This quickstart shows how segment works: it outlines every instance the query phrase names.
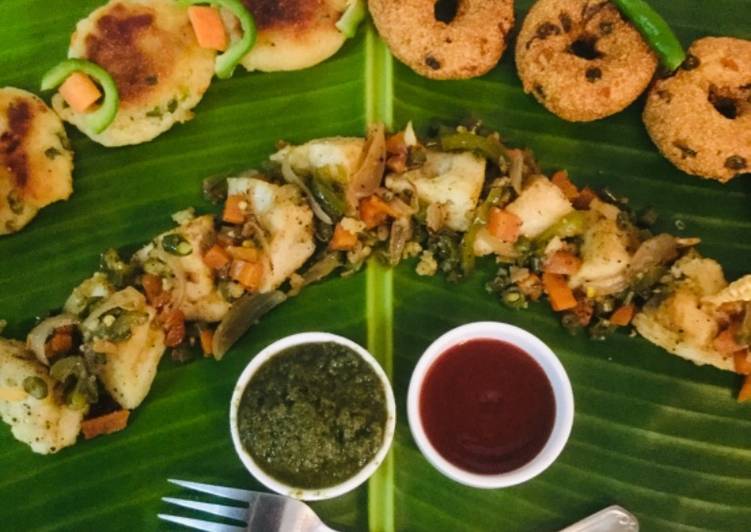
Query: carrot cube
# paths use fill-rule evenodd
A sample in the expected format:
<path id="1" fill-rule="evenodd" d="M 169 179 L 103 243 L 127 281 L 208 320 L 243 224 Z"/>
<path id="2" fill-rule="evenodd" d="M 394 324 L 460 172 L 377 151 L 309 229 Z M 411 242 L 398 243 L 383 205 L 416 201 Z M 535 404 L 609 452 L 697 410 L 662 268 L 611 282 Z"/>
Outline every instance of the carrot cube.
<path id="1" fill-rule="evenodd" d="M 222 219 L 226 222 L 233 224 L 240 224 L 245 222 L 246 216 L 245 208 L 247 207 L 245 199 L 240 195 L 231 195 L 227 197 Z"/>
<path id="2" fill-rule="evenodd" d="M 82 113 L 88 110 L 102 95 L 100 90 L 90 77 L 80 72 L 73 72 L 63 83 L 59 89 L 59 93 L 72 109 L 78 113 Z"/>
<path id="3" fill-rule="evenodd" d="M 219 10 L 213 7 L 207 6 L 197 6 L 196 5 L 188 7 L 188 15 L 198 42 L 200 47 L 220 51 L 226 50 L 228 43 L 227 33 L 222 20 Z"/>
<path id="4" fill-rule="evenodd" d="M 229 255 L 220 245 L 214 245 L 203 255 L 203 260 L 206 265 L 213 269 L 221 269 L 231 260 Z"/>
<path id="5" fill-rule="evenodd" d="M 543 273 L 542 281 L 545 293 L 548 295 L 552 309 L 555 311 L 561 311 L 573 308 L 577 306 L 577 302 L 572 291 L 569 287 L 564 276 L 558 274 L 546 273 Z"/>
<path id="6" fill-rule="evenodd" d="M 259 262 L 249 262 L 235 259 L 232 263 L 230 270 L 230 277 L 249 290 L 253 291 L 257 291 L 261 283 L 264 271 L 263 264 Z"/>
<path id="7" fill-rule="evenodd" d="M 334 250 L 345 251 L 352 250 L 356 245 L 358 241 L 357 235 L 347 230 L 339 223 L 335 227 L 333 236 L 329 244 L 329 249 Z"/>
<path id="8" fill-rule="evenodd" d="M 487 224 L 487 228 L 491 235 L 505 242 L 514 243 L 518 239 L 520 229 L 522 222 L 518 216 L 512 213 L 494 206 L 489 213 Z"/>

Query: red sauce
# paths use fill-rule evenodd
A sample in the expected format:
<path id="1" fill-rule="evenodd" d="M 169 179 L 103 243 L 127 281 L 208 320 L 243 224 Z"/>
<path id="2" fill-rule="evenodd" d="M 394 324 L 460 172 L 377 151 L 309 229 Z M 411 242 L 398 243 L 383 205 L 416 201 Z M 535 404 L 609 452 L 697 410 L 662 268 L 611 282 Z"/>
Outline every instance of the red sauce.
<path id="1" fill-rule="evenodd" d="M 422 422 L 428 439 L 439 454 L 459 468 L 478 474 L 497 474 L 514 470 L 529 462 L 541 451 L 551 434 L 555 417 L 555 400 L 551 384 L 540 365 L 525 351 L 509 343 L 492 339 L 479 339 L 465 342 L 452 347 L 437 358 L 428 370 L 422 387 L 419 406 Z"/>

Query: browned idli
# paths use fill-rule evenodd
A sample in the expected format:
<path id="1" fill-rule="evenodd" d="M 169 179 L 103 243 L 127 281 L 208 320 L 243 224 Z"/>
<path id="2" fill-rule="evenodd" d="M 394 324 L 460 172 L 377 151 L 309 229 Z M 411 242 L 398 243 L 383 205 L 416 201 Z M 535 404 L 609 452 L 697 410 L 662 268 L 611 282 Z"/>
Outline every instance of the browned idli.
<path id="1" fill-rule="evenodd" d="M 54 202 L 67 199 L 72 192 L 73 155 L 61 120 L 42 100 L 33 94 L 16 88 L 0 88 L 0 236 L 20 230 L 37 214 L 38 210 Z"/>
<path id="2" fill-rule="evenodd" d="M 114 121 L 101 133 L 95 133 L 87 122 L 85 113 L 78 113 L 68 106 L 59 94 L 54 96 L 52 102 L 53 107 L 63 119 L 73 124 L 95 141 L 106 146 L 117 146 L 147 142 L 177 124 L 193 118 L 192 109 L 197 105 L 208 88 L 214 73 L 215 52 L 199 46 L 188 17 L 186 7 L 174 0 L 112 0 L 79 22 L 71 39 L 68 57 L 88 59 L 108 71 L 116 83 L 120 94 L 120 107 Z"/>
<path id="3" fill-rule="evenodd" d="M 568 121 L 593 121 L 616 113 L 627 107 L 646 89 L 656 70 L 658 59 L 632 24 L 624 19 L 618 9 L 609 1 L 575 0 L 541 0 L 533 5 L 525 19 L 516 43 L 516 64 L 525 92 L 530 93 L 551 112 Z"/>
<path id="4" fill-rule="evenodd" d="M 336 53 L 346 41 L 346 36 L 335 26 L 349 5 L 349 0 L 241 0 L 253 15 L 256 24 L 257 34 L 255 45 L 240 63 L 249 71 L 286 71 L 304 69 L 324 61 Z M 242 32 L 236 19 L 226 12 L 224 21 L 231 29 L 232 34 L 238 37 Z"/>
<path id="5" fill-rule="evenodd" d="M 656 81 L 649 94 L 643 114 L 643 119 L 650 136 L 664 156 L 685 173 L 726 182 L 739 174 L 751 172 L 751 41 L 727 37 L 705 37 L 691 44 L 687 60 L 674 76 Z"/>
<path id="6" fill-rule="evenodd" d="M 479 76 L 487 72 L 497 64 L 507 45 L 507 36 L 514 24 L 513 0 L 463 0 L 458 2 L 456 14 L 447 22 L 436 19 L 436 0 L 369 0 L 369 9 L 377 29 L 395 56 L 419 74 L 434 79 L 463 79 Z"/>

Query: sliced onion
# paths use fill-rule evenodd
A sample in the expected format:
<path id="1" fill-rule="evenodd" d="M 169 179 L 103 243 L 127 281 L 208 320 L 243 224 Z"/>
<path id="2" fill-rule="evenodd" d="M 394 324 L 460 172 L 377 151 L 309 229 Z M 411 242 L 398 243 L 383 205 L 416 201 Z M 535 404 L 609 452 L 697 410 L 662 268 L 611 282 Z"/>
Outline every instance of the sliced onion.
<path id="1" fill-rule="evenodd" d="M 509 175 L 511 182 L 513 188 L 517 194 L 521 194 L 523 181 L 524 158 L 522 150 L 514 149 L 508 150 L 507 154 L 510 159 L 510 163 Z"/>
<path id="2" fill-rule="evenodd" d="M 314 195 L 310 189 L 298 175 L 293 170 L 287 158 L 285 158 L 281 166 L 282 175 L 287 182 L 296 185 L 304 192 L 315 215 L 326 224 L 333 225 L 333 221 L 329 215 L 324 210 L 317 201 Z"/>
<path id="3" fill-rule="evenodd" d="M 413 233 L 412 222 L 410 217 L 396 219 L 392 224 L 389 243 L 389 261 L 391 265 L 395 265 L 400 262 L 404 249 L 407 243 L 411 238 Z"/>
<path id="4" fill-rule="evenodd" d="M 217 328 L 213 339 L 212 352 L 216 360 L 220 360 L 238 339 L 242 337 L 261 317 L 288 298 L 281 290 L 267 293 L 247 294 L 234 303 Z"/>
<path id="5" fill-rule="evenodd" d="M 49 366 L 49 361 L 46 356 L 45 347 L 48 338 L 53 334 L 56 329 L 71 325 L 78 326 L 80 322 L 76 317 L 70 314 L 61 314 L 44 320 L 31 330 L 27 337 L 27 346 L 35 355 L 38 360 L 44 365 Z"/>
<path id="6" fill-rule="evenodd" d="M 386 146 L 384 125 L 381 123 L 370 126 L 357 169 L 350 179 L 346 193 L 348 212 L 353 213 L 357 211 L 359 200 L 373 194 L 379 187 L 384 174 L 386 155 Z"/>
<path id="7" fill-rule="evenodd" d="M 665 233 L 655 236 L 643 242 L 637 250 L 632 258 L 629 268 L 629 276 L 633 277 L 654 267 L 667 263 L 677 257 L 677 243 L 675 237 Z"/>

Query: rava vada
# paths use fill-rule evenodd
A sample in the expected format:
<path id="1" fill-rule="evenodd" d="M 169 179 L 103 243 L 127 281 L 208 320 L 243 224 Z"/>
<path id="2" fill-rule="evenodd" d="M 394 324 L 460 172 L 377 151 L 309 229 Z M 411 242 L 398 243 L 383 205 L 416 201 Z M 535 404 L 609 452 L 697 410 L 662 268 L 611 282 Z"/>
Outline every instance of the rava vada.
<path id="1" fill-rule="evenodd" d="M 67 199 L 72 192 L 73 155 L 62 123 L 57 115 L 38 97 L 30 93 L 16 88 L 0 88 L 0 235 L 16 232 L 30 222 L 40 209 L 54 202 Z"/>
<path id="2" fill-rule="evenodd" d="M 120 97 L 120 106 L 115 120 L 101 133 L 95 133 L 87 123 L 84 113 L 75 112 L 58 93 L 53 97 L 52 106 L 64 120 L 73 124 L 94 141 L 106 146 L 117 146 L 142 143 L 151 140 L 177 123 L 186 122 L 193 117 L 192 109 L 197 105 L 208 88 L 214 73 L 215 51 L 199 47 L 185 7 L 173 0 L 113 0 L 79 22 L 72 36 L 68 55 L 72 58 L 84 58 L 102 67 L 115 79 Z"/>
<path id="3" fill-rule="evenodd" d="M 497 64 L 506 48 L 508 35 L 514 23 L 513 0 L 452 0 L 369 0 L 369 9 L 379 33 L 396 57 L 420 75 L 435 79 L 462 79 L 475 77 L 485 74 Z"/>
<path id="4" fill-rule="evenodd" d="M 516 45 L 516 64 L 525 92 L 530 93 L 551 112 L 567 121 L 592 121 L 612 115 L 626 108 L 645 90 L 652 79 L 658 64 L 657 57 L 632 24 L 624 19 L 619 11 L 611 2 L 587 0 L 540 0 L 532 6 L 523 23 Z"/>
<path id="5" fill-rule="evenodd" d="M 751 172 L 751 41 L 727 37 L 707 37 L 695 41 L 689 49 L 687 59 L 675 75 L 657 81 L 650 90 L 643 114 L 643 119 L 649 135 L 665 157 L 686 173 L 725 182 L 740 174 Z"/>

